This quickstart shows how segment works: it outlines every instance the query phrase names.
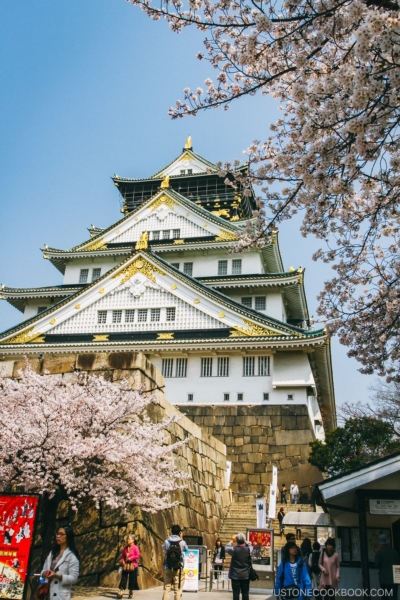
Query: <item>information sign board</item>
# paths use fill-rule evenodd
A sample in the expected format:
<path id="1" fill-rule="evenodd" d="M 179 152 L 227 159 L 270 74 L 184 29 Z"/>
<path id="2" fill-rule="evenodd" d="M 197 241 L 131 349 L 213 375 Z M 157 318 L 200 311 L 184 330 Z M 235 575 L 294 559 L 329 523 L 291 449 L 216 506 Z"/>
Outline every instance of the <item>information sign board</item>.
<path id="1" fill-rule="evenodd" d="M 6 598 L 10 600 L 22 600 L 27 579 L 31 549 L 38 504 L 38 496 L 30 495 L 0 495 L 0 598 Z"/>
<path id="2" fill-rule="evenodd" d="M 370 514 L 383 515 L 400 515 L 400 500 L 396 499 L 369 499 L 369 510 Z"/>
<path id="3" fill-rule="evenodd" d="M 260 531 L 256 529 L 253 530 L 248 528 L 247 533 L 248 540 L 252 546 L 256 546 L 271 547 L 271 530 L 265 531 Z"/>
<path id="4" fill-rule="evenodd" d="M 199 584 L 198 578 L 199 572 L 199 549 L 189 549 L 184 552 L 184 570 L 185 580 L 184 584 L 183 591 L 198 592 Z"/>
<path id="5" fill-rule="evenodd" d="M 400 584 L 400 565 L 393 565 L 393 583 L 396 584 Z"/>

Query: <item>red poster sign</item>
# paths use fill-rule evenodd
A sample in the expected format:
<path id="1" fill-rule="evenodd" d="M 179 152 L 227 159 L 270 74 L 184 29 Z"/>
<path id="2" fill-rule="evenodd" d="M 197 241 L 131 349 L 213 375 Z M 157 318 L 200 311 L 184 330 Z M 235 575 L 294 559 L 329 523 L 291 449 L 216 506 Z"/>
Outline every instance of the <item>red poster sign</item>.
<path id="1" fill-rule="evenodd" d="M 0 495 L 0 598 L 6 598 L 10 600 L 22 600 L 25 583 L 27 578 L 32 540 L 38 504 L 38 497 L 29 495 Z"/>
<path id="2" fill-rule="evenodd" d="M 248 539 L 252 546 L 256 546 L 271 547 L 271 531 L 266 531 L 248 530 Z"/>

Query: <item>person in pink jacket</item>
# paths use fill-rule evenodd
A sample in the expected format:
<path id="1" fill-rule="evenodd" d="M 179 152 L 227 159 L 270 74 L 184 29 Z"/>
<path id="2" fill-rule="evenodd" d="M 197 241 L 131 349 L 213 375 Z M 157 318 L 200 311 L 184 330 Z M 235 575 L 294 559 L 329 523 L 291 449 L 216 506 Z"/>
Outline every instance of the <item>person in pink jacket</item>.
<path id="1" fill-rule="evenodd" d="M 335 552 L 336 545 L 334 539 L 330 538 L 326 542 L 326 547 L 321 553 L 319 561 L 319 567 L 321 571 L 321 576 L 319 588 L 321 590 L 323 589 L 328 590 L 332 589 L 334 590 L 338 589 L 338 585 L 340 580 L 340 562 L 339 555 Z"/>
<path id="2" fill-rule="evenodd" d="M 132 534 L 127 535 L 127 542 L 122 552 L 121 562 L 122 568 L 122 574 L 119 589 L 118 598 L 123 598 L 123 592 L 126 588 L 127 582 L 129 593 L 128 598 L 133 598 L 133 591 L 139 589 L 137 581 L 140 552 L 138 547 L 134 542 L 134 538 Z"/>

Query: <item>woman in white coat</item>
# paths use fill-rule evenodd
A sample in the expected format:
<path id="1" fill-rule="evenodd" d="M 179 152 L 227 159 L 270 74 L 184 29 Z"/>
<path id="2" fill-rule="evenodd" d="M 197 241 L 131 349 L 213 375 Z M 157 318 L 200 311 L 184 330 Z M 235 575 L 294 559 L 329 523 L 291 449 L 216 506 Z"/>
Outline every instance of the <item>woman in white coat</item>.
<path id="1" fill-rule="evenodd" d="M 49 589 L 48 600 L 71 600 L 71 587 L 77 582 L 79 575 L 79 556 L 75 547 L 73 530 L 70 526 L 58 527 L 56 535 L 56 543 L 46 560 L 41 574 L 49 581 Z"/>

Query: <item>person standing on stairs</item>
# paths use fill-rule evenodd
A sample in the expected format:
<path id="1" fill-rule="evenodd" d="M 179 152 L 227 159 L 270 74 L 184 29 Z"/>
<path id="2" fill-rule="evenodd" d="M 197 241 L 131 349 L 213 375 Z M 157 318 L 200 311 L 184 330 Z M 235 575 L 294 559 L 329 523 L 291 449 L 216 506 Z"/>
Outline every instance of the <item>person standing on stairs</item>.
<path id="1" fill-rule="evenodd" d="M 281 487 L 281 503 L 287 505 L 287 489 L 284 483 L 283 483 Z"/>
<path id="2" fill-rule="evenodd" d="M 283 535 L 285 530 L 285 527 L 283 523 L 283 519 L 285 515 L 284 508 L 282 505 L 278 513 L 277 518 L 279 522 L 280 537 L 282 538 Z"/>
<path id="3" fill-rule="evenodd" d="M 290 487 L 290 493 L 293 505 L 298 503 L 299 493 L 299 488 L 296 482 L 296 480 L 293 480 L 293 482 Z"/>

